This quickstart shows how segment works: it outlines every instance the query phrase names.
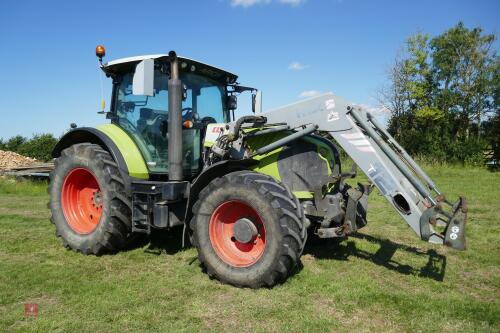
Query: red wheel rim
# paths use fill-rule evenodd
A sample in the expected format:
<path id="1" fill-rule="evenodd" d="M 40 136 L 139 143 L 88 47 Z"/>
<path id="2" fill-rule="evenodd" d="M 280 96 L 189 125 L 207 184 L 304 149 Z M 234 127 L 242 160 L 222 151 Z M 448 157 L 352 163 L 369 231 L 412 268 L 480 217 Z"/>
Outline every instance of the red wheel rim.
<path id="1" fill-rule="evenodd" d="M 209 225 L 209 235 L 211 243 L 216 253 L 223 261 L 232 266 L 237 267 L 246 267 L 255 264 L 260 258 L 264 252 L 266 244 L 266 231 L 262 220 L 257 212 L 249 205 L 241 201 L 231 200 L 220 204 L 215 210 L 211 217 Z M 249 243 L 245 243 L 240 242 L 234 238 L 234 227 L 237 221 L 243 218 L 250 220 L 255 226 L 258 232 Z"/>
<path id="2" fill-rule="evenodd" d="M 68 224 L 75 232 L 82 234 L 87 234 L 93 232 L 98 225 L 102 214 L 102 193 L 95 177 L 91 172 L 84 168 L 77 168 L 70 171 L 65 178 L 62 188 L 61 199 L 63 213 Z"/>

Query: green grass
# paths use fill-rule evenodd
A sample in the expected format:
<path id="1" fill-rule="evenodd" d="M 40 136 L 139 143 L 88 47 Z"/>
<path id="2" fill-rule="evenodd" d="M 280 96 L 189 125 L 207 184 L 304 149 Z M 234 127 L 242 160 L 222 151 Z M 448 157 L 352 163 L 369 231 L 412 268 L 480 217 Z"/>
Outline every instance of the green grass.
<path id="1" fill-rule="evenodd" d="M 232 331 L 275 332 L 327 331 L 416 332 L 500 331 L 500 233 L 500 173 L 491 173 L 482 169 L 455 167 L 426 168 L 450 199 L 464 194 L 469 200 L 468 251 L 459 252 L 420 241 L 410 229 L 376 191 L 370 196 L 369 225 L 356 237 L 352 237 L 340 244 L 309 245 L 302 258 L 303 268 L 283 284 L 271 289 L 252 290 L 234 288 L 209 279 L 200 269 L 195 249 L 179 250 L 179 234 L 164 235 L 161 248 L 152 249 L 150 245 L 108 256 L 84 256 L 64 249 L 50 222 L 44 183 L 15 182 L 0 178 L 0 331 L 108 332 L 149 331 Z M 39 303 L 38 318 L 25 318 L 23 303 Z"/>

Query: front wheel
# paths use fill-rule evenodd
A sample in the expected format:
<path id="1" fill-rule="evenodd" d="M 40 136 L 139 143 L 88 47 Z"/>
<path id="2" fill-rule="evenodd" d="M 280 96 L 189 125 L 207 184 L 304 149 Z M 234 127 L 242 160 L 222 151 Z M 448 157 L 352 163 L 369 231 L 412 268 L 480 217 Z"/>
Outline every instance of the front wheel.
<path id="1" fill-rule="evenodd" d="M 200 192 L 198 200 L 193 207 L 193 218 L 191 222 L 194 243 L 198 251 L 199 259 L 206 268 L 209 275 L 222 281 L 236 286 L 257 288 L 263 286 L 271 287 L 277 283 L 285 280 L 297 267 L 306 239 L 305 217 L 300 203 L 290 191 L 271 177 L 250 171 L 238 171 L 214 180 Z"/>

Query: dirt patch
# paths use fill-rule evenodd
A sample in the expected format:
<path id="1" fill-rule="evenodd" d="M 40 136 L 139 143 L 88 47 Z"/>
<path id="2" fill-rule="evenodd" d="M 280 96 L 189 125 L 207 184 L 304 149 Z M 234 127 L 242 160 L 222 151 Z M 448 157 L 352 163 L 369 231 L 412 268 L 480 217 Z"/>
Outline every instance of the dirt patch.
<path id="1" fill-rule="evenodd" d="M 0 169 L 2 168 L 9 169 L 7 168 L 25 167 L 30 166 L 36 163 L 38 161 L 35 159 L 23 156 L 14 152 L 0 150 Z"/>
<path id="2" fill-rule="evenodd" d="M 372 332 L 400 332 L 401 329 L 394 318 L 391 318 L 390 314 L 373 309 L 364 309 L 355 304 L 348 304 L 348 302 L 344 300 L 335 300 L 331 298 L 323 296 L 319 296 L 315 298 L 314 305 L 316 309 L 322 309 L 327 316 L 335 318 L 339 322 L 345 327 L 350 327 L 352 331 Z M 343 309 L 337 306 L 336 302 L 341 302 L 342 306 L 355 307 L 351 310 Z"/>

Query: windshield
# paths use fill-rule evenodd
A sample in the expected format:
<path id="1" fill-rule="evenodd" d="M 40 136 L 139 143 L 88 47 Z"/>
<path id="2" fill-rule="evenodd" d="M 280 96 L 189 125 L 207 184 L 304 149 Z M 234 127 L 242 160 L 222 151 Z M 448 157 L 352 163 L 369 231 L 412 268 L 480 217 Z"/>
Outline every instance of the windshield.
<path id="1" fill-rule="evenodd" d="M 132 88 L 133 73 L 123 74 L 115 95 L 115 107 L 116 121 L 134 140 L 143 154 L 149 169 L 153 172 L 168 172 L 168 143 L 167 139 L 168 119 L 168 76 L 155 68 L 154 85 L 154 96 L 132 95 Z M 228 122 L 225 106 L 226 91 L 224 86 L 217 82 L 194 73 L 181 73 L 181 81 L 187 88 L 186 97 L 182 104 L 182 110 L 183 120 L 190 120 L 195 123 L 212 122 Z M 200 129 L 183 129 L 183 135 L 184 165 L 185 171 L 197 172 L 199 167 L 199 161 L 201 150 Z"/>

